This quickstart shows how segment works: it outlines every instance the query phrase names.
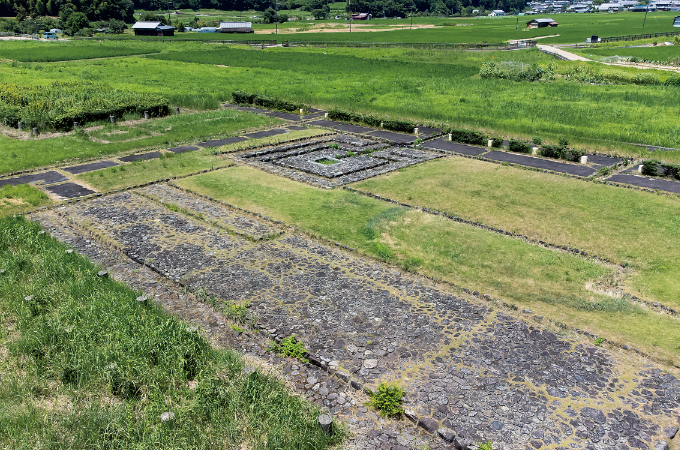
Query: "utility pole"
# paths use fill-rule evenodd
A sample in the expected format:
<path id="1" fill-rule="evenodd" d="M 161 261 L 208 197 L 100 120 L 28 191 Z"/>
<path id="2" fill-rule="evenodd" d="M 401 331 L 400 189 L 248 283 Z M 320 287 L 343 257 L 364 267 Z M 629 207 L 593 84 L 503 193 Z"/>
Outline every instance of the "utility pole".
<path id="1" fill-rule="evenodd" d="M 352 20 L 352 13 L 351 4 L 351 0 L 348 0 L 348 4 L 350 15 L 349 21 L 350 23 L 349 31 L 351 34 Z"/>
<path id="2" fill-rule="evenodd" d="M 275 20 L 276 24 L 276 36 L 278 33 L 278 27 L 279 17 L 278 10 L 278 6 L 280 3 L 275 1 L 276 16 Z"/>
<path id="3" fill-rule="evenodd" d="M 643 22 L 643 28 L 645 27 L 646 19 L 649 8 L 649 4 L 651 1 L 652 0 L 648 0 L 648 1 L 647 5 Z"/>
<path id="4" fill-rule="evenodd" d="M 517 32 L 518 30 L 518 22 L 519 16 L 517 15 L 516 30 Z"/>
<path id="5" fill-rule="evenodd" d="M 412 17 L 413 13 L 414 5 L 411 5 L 410 8 L 411 12 L 410 17 L 410 29 L 412 29 Z"/>

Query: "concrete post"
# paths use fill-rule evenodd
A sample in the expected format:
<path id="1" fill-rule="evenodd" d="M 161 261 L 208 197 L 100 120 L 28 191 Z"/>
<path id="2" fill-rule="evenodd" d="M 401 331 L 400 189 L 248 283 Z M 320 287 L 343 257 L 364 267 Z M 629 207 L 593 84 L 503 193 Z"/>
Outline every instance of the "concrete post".
<path id="1" fill-rule="evenodd" d="M 490 149 L 493 145 L 493 139 L 488 139 L 488 143 L 487 144 Z"/>
<path id="2" fill-rule="evenodd" d="M 588 160 L 588 156 L 586 155 L 585 155 L 580 158 L 581 165 L 582 164 L 587 164 Z"/>
<path id="3" fill-rule="evenodd" d="M 79 127 L 79 122 L 75 121 L 73 123 L 73 128 L 75 129 Z"/>
<path id="4" fill-rule="evenodd" d="M 327 119 L 328 119 L 328 115 L 327 111 L 324 115 L 324 118 Z"/>
<path id="5" fill-rule="evenodd" d="M 18 123 L 18 131 L 22 131 L 22 123 L 20 120 Z"/>
<path id="6" fill-rule="evenodd" d="M 300 108 L 299 111 L 300 115 L 304 114 L 303 113 L 303 108 Z"/>
<path id="7" fill-rule="evenodd" d="M 532 155 L 537 155 L 539 147 L 532 147 Z"/>
<path id="8" fill-rule="evenodd" d="M 143 116 L 144 114 L 144 119 L 149 119 L 149 113 L 148 111 L 144 111 Z"/>
<path id="9" fill-rule="evenodd" d="M 37 126 L 36 128 L 35 126 L 32 130 L 32 134 L 35 136 L 37 136 L 39 134 Z"/>
<path id="10" fill-rule="evenodd" d="M 324 414 L 319 416 L 319 424 L 322 429 L 326 434 L 330 434 L 332 430 L 332 425 L 333 421 L 331 416 L 328 414 Z"/>
<path id="11" fill-rule="evenodd" d="M 414 129 L 414 134 L 417 134 L 415 135 L 419 134 L 419 128 L 417 127 L 415 128 Z"/>
<path id="12" fill-rule="evenodd" d="M 176 107 L 176 114 L 180 114 L 180 108 L 178 107 Z"/>
<path id="13" fill-rule="evenodd" d="M 638 170 L 639 173 L 642 173 L 643 165 L 639 165 Z"/>
<path id="14" fill-rule="evenodd" d="M 452 141 L 452 134 L 448 134 L 448 140 L 451 141 Z"/>
<path id="15" fill-rule="evenodd" d="M 115 124 L 115 116 L 111 115 L 110 118 L 110 122 L 111 124 Z"/>

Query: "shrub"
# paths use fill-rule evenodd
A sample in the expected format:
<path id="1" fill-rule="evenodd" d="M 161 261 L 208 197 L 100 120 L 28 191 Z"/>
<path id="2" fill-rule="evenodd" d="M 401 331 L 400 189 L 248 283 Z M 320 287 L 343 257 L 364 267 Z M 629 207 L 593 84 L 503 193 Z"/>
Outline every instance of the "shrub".
<path id="1" fill-rule="evenodd" d="M 642 174 L 650 176 L 658 176 L 658 165 L 663 163 L 660 160 L 653 159 L 643 161 L 642 166 Z"/>
<path id="2" fill-rule="evenodd" d="M 665 80 L 664 85 L 667 86 L 680 86 L 680 76 L 674 75 Z"/>
<path id="3" fill-rule="evenodd" d="M 411 133 L 416 126 L 414 122 L 398 119 L 385 119 L 369 115 L 364 115 L 357 113 L 338 110 L 328 110 L 328 118 L 331 120 L 360 123 L 366 124 L 370 126 L 379 127 L 382 122 L 383 128 L 394 131 Z"/>
<path id="4" fill-rule="evenodd" d="M 383 243 L 373 242 L 370 246 L 370 251 L 380 258 L 386 260 L 392 257 L 393 253 L 389 246 Z"/>
<path id="5" fill-rule="evenodd" d="M 600 337 L 599 337 L 594 341 L 594 345 L 599 347 L 600 345 L 601 347 L 604 342 L 604 338 Z"/>
<path id="6" fill-rule="evenodd" d="M 532 149 L 532 145 L 526 142 L 514 139 L 511 139 L 508 148 L 510 151 L 522 153 L 531 153 Z"/>
<path id="7" fill-rule="evenodd" d="M 286 338 L 285 338 L 279 343 L 273 342 L 267 350 L 272 351 L 280 355 L 294 357 L 305 363 L 310 362 L 304 357 L 307 353 L 303 342 L 297 340 L 296 335 L 292 335 Z"/>
<path id="8" fill-rule="evenodd" d="M 533 136 L 532 141 L 536 146 L 540 146 L 542 143 L 542 139 L 539 137 L 534 137 Z"/>
<path id="9" fill-rule="evenodd" d="M 560 138 L 559 141 L 558 140 L 560 146 L 564 148 L 568 147 L 569 143 L 568 139 L 564 138 Z"/>
<path id="10" fill-rule="evenodd" d="M 493 137 L 492 140 L 492 147 L 495 148 L 501 148 L 503 145 L 503 138 L 501 137 Z"/>
<path id="11" fill-rule="evenodd" d="M 403 402 L 404 390 L 395 385 L 389 385 L 385 383 L 381 383 L 378 388 L 378 391 L 374 393 L 372 392 L 369 393 L 369 400 L 368 404 L 378 410 L 383 417 L 391 417 L 400 416 L 403 412 L 402 404 Z"/>
<path id="12" fill-rule="evenodd" d="M 235 104 L 252 104 L 257 94 L 251 94 L 247 92 L 243 91 L 232 91 L 232 97 Z"/>
<path id="13" fill-rule="evenodd" d="M 670 177 L 676 178 L 680 178 L 680 165 L 676 164 L 668 163 L 660 163 L 661 167 L 664 171 L 664 175 Z"/>
<path id="14" fill-rule="evenodd" d="M 546 157 L 559 159 L 563 157 L 563 153 L 564 149 L 562 146 L 556 145 L 546 144 L 541 147 L 540 151 L 540 155 Z"/>
<path id="15" fill-rule="evenodd" d="M 562 154 L 562 158 L 569 161 L 576 162 L 580 162 L 580 158 L 586 154 L 585 150 L 581 149 L 563 149 Z"/>
<path id="16" fill-rule="evenodd" d="M 487 144 L 488 136 L 483 133 L 469 130 L 459 129 L 450 129 L 449 132 L 451 135 L 451 141 L 462 143 L 474 145 L 480 145 L 484 146 Z"/>
<path id="17" fill-rule="evenodd" d="M 492 443 L 492 441 L 488 441 L 478 445 L 478 450 L 493 450 Z"/>

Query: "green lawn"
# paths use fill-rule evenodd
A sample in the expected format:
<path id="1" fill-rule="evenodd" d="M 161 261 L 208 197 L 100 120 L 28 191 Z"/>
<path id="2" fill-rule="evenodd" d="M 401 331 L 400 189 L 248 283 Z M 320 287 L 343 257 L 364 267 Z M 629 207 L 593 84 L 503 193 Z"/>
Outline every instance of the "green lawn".
<path id="1" fill-rule="evenodd" d="M 601 60 L 608 57 L 617 56 L 624 58 L 634 57 L 642 60 L 677 63 L 680 58 L 680 45 L 674 45 L 672 46 L 658 46 L 644 47 L 622 48 L 588 48 L 575 50 L 575 52 L 594 60 Z M 663 42 L 663 39 L 659 38 L 657 40 Z M 673 41 L 669 37 L 668 40 Z M 634 42 L 629 44 L 635 44 Z"/>
<path id="2" fill-rule="evenodd" d="M 677 345 L 680 333 L 674 319 L 646 311 L 619 300 L 597 295 L 585 288 L 586 282 L 607 279 L 612 275 L 611 269 L 567 254 L 555 252 L 499 235 L 340 190 L 321 190 L 243 166 L 236 166 L 217 172 L 186 178 L 177 183 L 183 187 L 296 226 L 312 235 L 342 243 L 374 257 L 408 270 L 432 276 L 513 302 L 522 308 L 527 307 L 538 313 L 605 336 L 619 342 L 628 342 L 661 356 L 672 359 L 679 356 Z M 408 175 L 408 170 L 396 176 Z"/>
<path id="3" fill-rule="evenodd" d="M 676 281 L 680 275 L 680 262 L 677 257 L 680 247 L 680 199 L 586 182 L 479 161 L 453 157 L 415 166 L 408 169 L 358 183 L 355 188 L 376 193 L 411 204 L 429 207 L 502 229 L 524 234 L 536 239 L 577 248 L 634 268 L 634 273 L 626 283 L 626 291 L 650 301 L 656 301 L 676 308 L 680 307 L 680 286 Z"/>
<path id="4" fill-rule="evenodd" d="M 46 194 L 34 187 L 26 184 L 16 186 L 6 185 L 0 188 L 0 218 L 23 212 L 30 209 L 51 204 L 51 201 Z"/>
<path id="5" fill-rule="evenodd" d="M 161 158 L 144 161 L 139 161 L 115 167 L 88 172 L 79 175 L 75 178 L 82 181 L 100 191 L 106 191 L 177 176 L 182 176 L 207 169 L 215 169 L 233 164 L 230 160 L 218 155 L 213 155 L 214 152 L 231 152 L 263 144 L 276 143 L 306 137 L 310 137 L 326 132 L 319 129 L 304 130 L 292 131 L 286 134 L 240 142 L 216 148 L 211 148 L 188 152 L 176 155 L 170 152 L 163 153 Z"/>
<path id="6" fill-rule="evenodd" d="M 206 338 L 160 308 L 134 301 L 141 294 L 112 279 L 97 277 L 98 268 L 76 253 L 66 253 L 66 247 L 40 231 L 39 225 L 19 219 L 0 219 L 0 230 L 0 286 L 0 445 L 4 448 L 67 448 L 80 449 L 103 448 L 240 448 L 246 442 L 254 448 L 323 449 L 340 443 L 345 432 L 340 428 L 329 437 L 318 426 L 319 410 L 288 390 L 279 380 L 260 371 L 244 374 L 244 360 L 236 352 L 213 349 Z M 175 413 L 175 420 L 166 424 L 159 419 L 166 410 Z"/>
<path id="7" fill-rule="evenodd" d="M 235 135 L 241 130 L 258 127 L 270 126 L 282 123 L 279 119 L 233 110 L 219 110 L 190 114 L 181 114 L 158 119 L 152 119 L 145 123 L 126 126 L 107 127 L 103 130 L 76 133 L 48 139 L 38 139 L 18 140 L 0 134 L 0 174 L 49 165 L 67 160 L 71 161 L 115 154 L 129 150 L 153 147 L 170 147 L 177 144 L 198 142 L 211 138 Z M 109 143 L 94 142 L 91 137 L 114 141 Z M 102 133 L 128 131 L 126 134 L 112 134 L 108 137 Z M 126 141 L 122 137 L 126 135 L 134 140 Z"/>

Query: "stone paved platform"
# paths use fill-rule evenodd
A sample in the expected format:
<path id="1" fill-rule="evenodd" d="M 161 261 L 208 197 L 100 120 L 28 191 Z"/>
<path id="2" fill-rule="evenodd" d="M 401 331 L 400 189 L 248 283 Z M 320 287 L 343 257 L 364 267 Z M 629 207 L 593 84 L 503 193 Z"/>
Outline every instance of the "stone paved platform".
<path id="1" fill-rule="evenodd" d="M 56 231 L 70 220 L 97 236 L 97 240 L 118 246 L 134 261 L 143 261 L 156 272 L 195 289 L 204 288 L 221 298 L 249 302 L 262 327 L 277 337 L 298 334 L 321 365 L 338 370 L 336 377 L 353 379 L 354 388 L 375 387 L 380 381 L 396 381 L 407 389 L 406 405 L 422 428 L 432 433 L 430 448 L 446 448 L 446 443 L 435 436 L 443 426 L 474 442 L 492 439 L 496 448 L 612 449 L 653 448 L 664 438 L 664 430 L 676 425 L 680 394 L 680 381 L 657 366 L 640 364 L 634 356 L 610 351 L 568 338 L 511 316 L 492 303 L 440 290 L 416 278 L 293 234 L 285 234 L 275 240 L 252 242 L 148 200 L 133 191 L 102 197 L 55 209 L 62 218 L 52 221 Z M 352 417 L 346 420 L 364 435 L 363 448 L 418 448 L 387 424 L 376 430 L 376 422 Z M 329 409 L 336 415 L 345 410 L 337 404 Z"/>

